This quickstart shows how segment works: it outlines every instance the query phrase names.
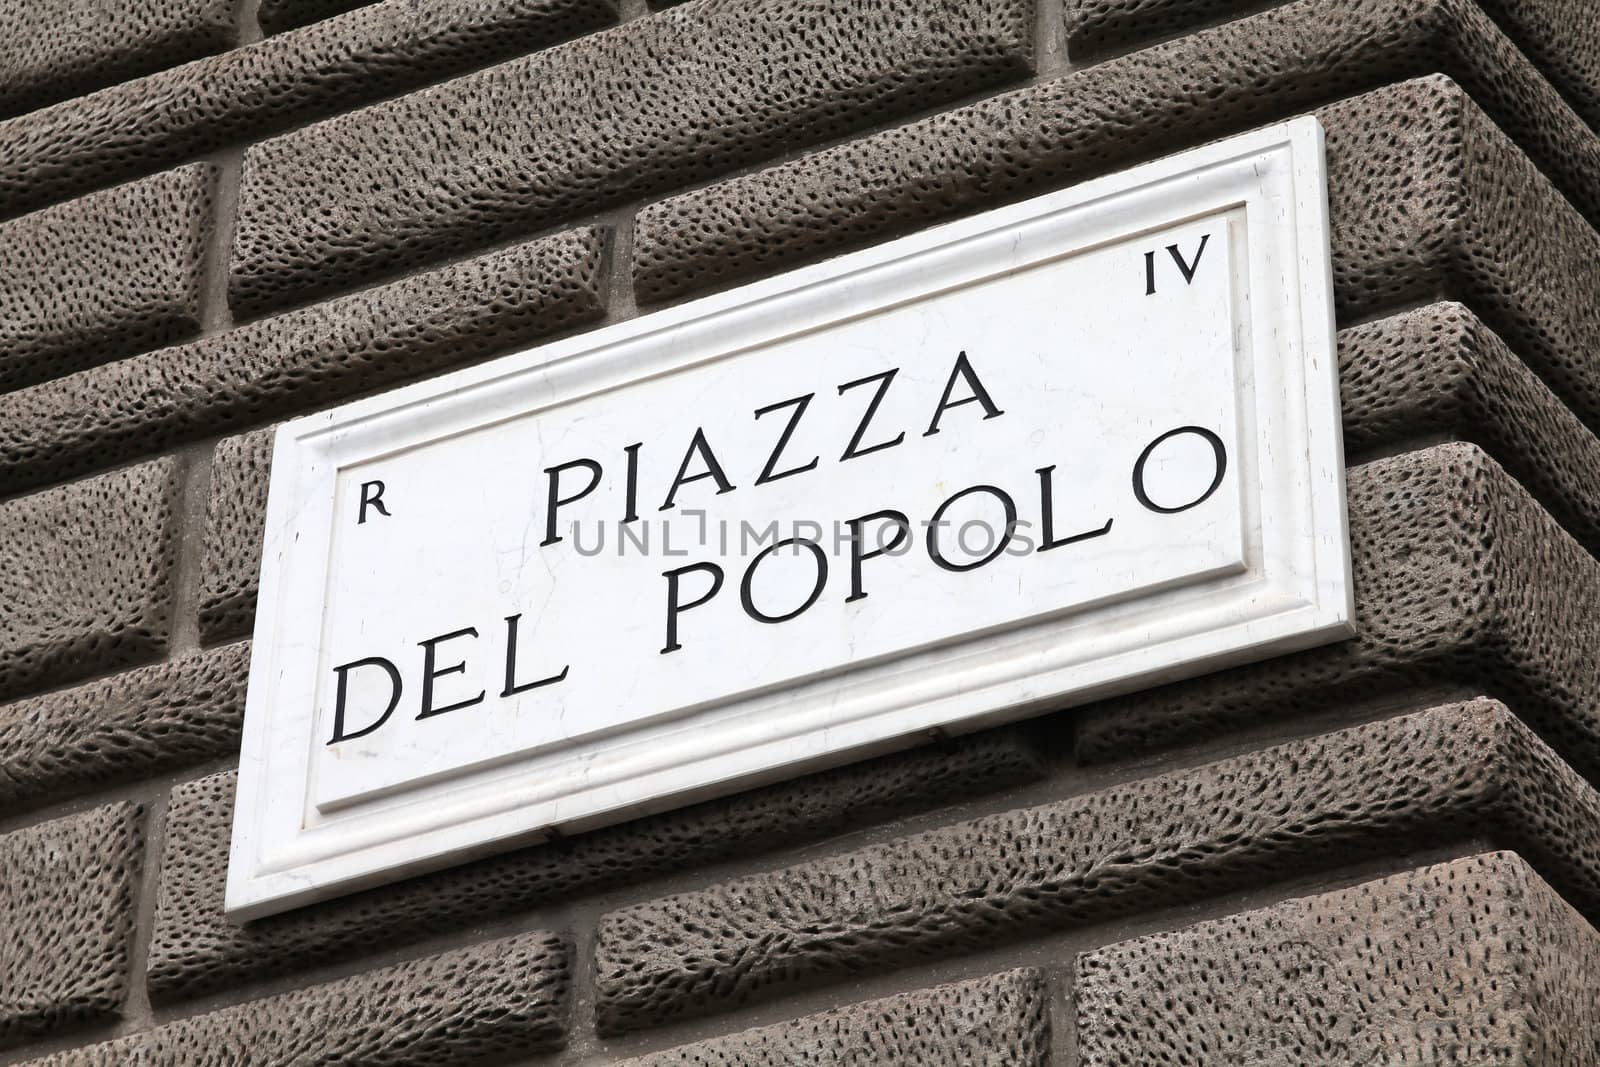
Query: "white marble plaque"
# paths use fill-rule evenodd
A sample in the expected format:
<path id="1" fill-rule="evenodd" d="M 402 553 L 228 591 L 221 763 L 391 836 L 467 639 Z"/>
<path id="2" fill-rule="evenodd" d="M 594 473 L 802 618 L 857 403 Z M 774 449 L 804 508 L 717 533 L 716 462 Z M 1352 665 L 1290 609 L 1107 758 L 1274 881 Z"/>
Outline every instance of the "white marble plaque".
<path id="1" fill-rule="evenodd" d="M 277 432 L 227 897 L 230 915 L 250 918 L 561 832 L 572 832 L 848 759 L 1346 636 L 1352 614 L 1320 127 L 1307 118 L 293 422 Z"/>

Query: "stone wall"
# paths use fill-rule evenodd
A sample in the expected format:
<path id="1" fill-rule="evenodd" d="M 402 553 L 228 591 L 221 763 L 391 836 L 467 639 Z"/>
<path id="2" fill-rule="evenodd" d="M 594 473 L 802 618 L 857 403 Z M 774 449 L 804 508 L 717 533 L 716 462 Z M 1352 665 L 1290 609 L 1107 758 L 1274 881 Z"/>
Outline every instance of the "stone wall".
<path id="1" fill-rule="evenodd" d="M 1600 1064 L 1600 645 L 1600 21 L 1590 0 L 702 0 L 648 7 L 640 0 L 0 0 L 0 1064 L 810 1064 L 1019 1065 Z M 1349 642 L 816 774 L 237 925 L 221 910 L 272 427 L 278 421 L 1307 112 L 1326 127 L 1359 634 Z"/>

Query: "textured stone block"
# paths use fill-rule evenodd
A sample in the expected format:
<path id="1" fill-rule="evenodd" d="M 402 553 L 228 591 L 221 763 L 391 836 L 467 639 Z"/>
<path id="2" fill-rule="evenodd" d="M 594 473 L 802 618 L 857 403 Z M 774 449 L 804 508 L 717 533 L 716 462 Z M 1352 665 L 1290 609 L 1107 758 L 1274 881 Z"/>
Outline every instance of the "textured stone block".
<path id="1" fill-rule="evenodd" d="M 303 300 L 736 167 L 806 141 L 835 136 L 1026 73 L 1031 52 L 1031 0 L 913 0 L 889 7 L 838 0 L 717 0 L 659 12 L 606 32 L 253 146 L 246 155 L 230 273 L 230 300 L 242 315 Z"/>
<path id="2" fill-rule="evenodd" d="M 647 207 L 640 213 L 637 278 L 642 296 L 658 300 L 709 284 L 730 281 L 1088 177 L 1292 113 L 1332 95 L 1442 68 L 1464 85 L 1592 218 L 1596 201 L 1594 135 L 1493 25 L 1471 4 L 1410 4 L 1360 0 L 1354 3 L 1300 2 L 1233 24 L 814 154 Z M 1404 130 L 1407 116 L 1390 114 L 1379 130 Z M 1432 179 L 1448 185 L 1449 173 Z"/>
<path id="3" fill-rule="evenodd" d="M 0 214 L 21 211 L 221 148 L 295 126 L 505 58 L 512 57 L 609 23 L 615 18 L 613 0 L 386 0 L 299 30 L 106 89 L 0 123 Z"/>
<path id="4" fill-rule="evenodd" d="M 580 835 L 241 925 L 227 921 L 222 910 L 235 778 L 230 772 L 178 786 L 173 793 L 148 970 L 149 993 L 160 1002 L 198 995 L 237 984 L 412 941 L 537 906 L 668 873 L 808 841 L 887 818 L 1038 779 L 1045 771 L 1044 757 L 1026 732 L 1004 729 L 878 759 Z"/>
<path id="5" fill-rule="evenodd" d="M 1500 704 L 1477 700 L 1346 730 L 1029 809 L 1013 811 L 615 911 L 601 919 L 596 950 L 596 1014 L 601 1033 L 612 1034 L 683 1016 L 722 1010 L 778 991 L 978 949 L 1051 929 L 1194 900 L 1210 894 L 1414 848 L 1485 839 L 1520 852 L 1587 915 L 1600 914 L 1600 796 Z"/>
<path id="6" fill-rule="evenodd" d="M 1573 1065 L 1593 1063 L 1600 1031 L 1600 934 L 1516 855 L 1494 852 L 1083 954 L 1075 964 L 1080 1062 L 1086 1067 L 1164 1063 L 1357 1064 Z"/>
<path id="7" fill-rule="evenodd" d="M 195 165 L 108 190 L 0 225 L 0 393 L 192 336 L 201 328 L 200 277 L 210 224 L 213 171 L 209 165 Z"/>
<path id="8" fill-rule="evenodd" d="M 372 0 L 261 0 L 257 13 L 257 21 L 263 31 L 270 34 L 278 33 L 337 15 L 372 2 Z"/>
<path id="9" fill-rule="evenodd" d="M 202 561 L 199 619 L 203 641 L 214 642 L 250 633 L 255 614 L 274 433 L 273 427 L 222 440 L 214 453 Z"/>
<path id="10" fill-rule="evenodd" d="M 196 1016 L 112 1042 L 76 1049 L 36 1062 L 54 1067 L 121 1067 L 129 1063 L 181 1064 L 185 1067 L 330 1067 L 352 1063 L 380 1067 L 468 1065 L 561 1048 L 566 1043 L 571 979 L 569 949 L 558 936 L 540 932 L 493 941 Z"/>
<path id="11" fill-rule="evenodd" d="M 1336 703 L 1426 685 L 1469 686 L 1503 697 L 1580 772 L 1600 778 L 1600 669 L 1592 650 L 1600 645 L 1600 565 L 1502 470 L 1474 446 L 1450 445 L 1370 464 L 1351 473 L 1349 492 L 1357 635 L 1343 643 L 1088 706 L 1075 712 L 1079 758 L 1091 762 L 1118 759 L 1152 747 L 1214 735 L 1269 717 L 1276 720 Z"/>
<path id="12" fill-rule="evenodd" d="M 139 669 L 84 685 L 0 706 L 0 810 L 18 812 L 61 796 L 157 774 L 200 761 L 238 753 L 250 646 L 244 642 Z"/>
<path id="13" fill-rule="evenodd" d="M 1037 972 L 1021 970 L 894 996 L 769 1027 L 743 1032 L 621 1062 L 617 1067 L 785 1067 L 801 1063 L 817 1067 L 854 1067 L 866 1064 L 909 1067 L 1046 1067 L 1049 1038 L 1047 995 Z"/>
<path id="14" fill-rule="evenodd" d="M 1248 0 L 1065 0 L 1063 13 L 1068 50 L 1074 62 L 1082 64 L 1101 52 L 1137 48 L 1145 42 L 1192 32 L 1211 23 L 1250 13 L 1253 7 Z M 1485 8 L 1496 0 L 1479 0 Z"/>
<path id="15" fill-rule="evenodd" d="M 1600 221 L 1600 140 L 1476 7 L 1451 0 L 1303 0 L 1245 20 L 646 207 L 638 216 L 634 274 L 640 300 L 659 301 L 708 286 L 734 283 L 1112 170 L 1299 111 L 1322 100 L 1413 73 L 1444 69 L 1473 96 L 1434 76 L 1320 111 L 1329 133 L 1330 184 L 1340 313 L 1350 318 L 1444 293 L 1467 302 L 1554 383 L 1600 343 L 1600 310 L 1586 295 L 1600 278 L 1600 241 L 1581 213 Z M 1485 110 L 1515 137 L 1523 156 L 1485 116 Z"/>
<path id="16" fill-rule="evenodd" d="M 119 1014 L 127 991 L 134 888 L 141 860 L 140 809 L 132 804 L 117 804 L 18 830 L 0 837 L 0 985 L 0 1048 L 71 1026 L 109 1020 Z"/>
<path id="17" fill-rule="evenodd" d="M 0 504 L 0 697 L 80 678 L 160 654 L 168 638 L 174 555 L 175 466 L 165 459 Z"/>
<path id="18" fill-rule="evenodd" d="M 46 6 L 35 0 L 6 0 L 0 7 L 0 115 L 18 114 L 231 46 L 235 36 L 230 0 L 124 0 L 113 6 L 94 0 L 59 0 Z"/>
<path id="19" fill-rule="evenodd" d="M 179 346 L 111 364 L 0 397 L 0 490 L 26 487 L 194 439 L 317 408 L 509 349 L 543 335 L 595 321 L 604 314 L 603 232 L 585 228 L 549 237 Z"/>
<path id="20" fill-rule="evenodd" d="M 1480 4 L 1591 123 L 1600 118 L 1600 24 L 1590 0 L 1481 0 Z M 1188 31 L 1207 22 L 1248 12 L 1255 6 L 1253 0 L 1068 0 L 1065 14 L 1069 49 L 1076 59 L 1107 49 L 1123 49 Z"/>
<path id="21" fill-rule="evenodd" d="M 1440 303 L 1342 331 L 1339 335 L 1340 385 L 1347 455 L 1353 457 L 1398 451 L 1401 447 L 1445 439 L 1469 441 L 1483 448 L 1593 555 L 1600 556 L 1600 440 L 1478 318 L 1460 304 Z"/>

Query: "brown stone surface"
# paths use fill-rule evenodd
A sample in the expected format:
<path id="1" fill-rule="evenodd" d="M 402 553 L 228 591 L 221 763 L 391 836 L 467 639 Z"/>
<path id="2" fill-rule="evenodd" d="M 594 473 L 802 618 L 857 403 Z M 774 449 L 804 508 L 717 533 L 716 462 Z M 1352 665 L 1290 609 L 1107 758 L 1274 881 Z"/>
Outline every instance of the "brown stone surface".
<path id="1" fill-rule="evenodd" d="M 840 0 L 711 0 L 659 12 L 585 39 L 253 146 L 246 154 L 229 290 L 235 312 L 247 315 L 304 300 L 761 159 L 787 147 L 852 131 L 1026 73 L 1031 52 L 1031 0 L 911 0 L 887 7 Z"/>
<path id="2" fill-rule="evenodd" d="M 0 490 L 31 486 L 190 440 L 329 405 L 352 396 L 460 365 L 549 333 L 593 322 L 604 314 L 603 231 L 582 228 L 541 239 L 183 345 L 118 362 L 0 397 Z"/>
<path id="3" fill-rule="evenodd" d="M 265 33 L 279 33 L 320 20 L 372 3 L 372 0 L 260 0 L 257 15 L 258 24 Z"/>
<path id="4" fill-rule="evenodd" d="M 174 789 L 147 975 L 152 997 L 165 1002 L 437 934 L 540 905 L 676 871 L 805 842 L 888 818 L 1035 780 L 1044 773 L 1044 757 L 1029 733 L 1007 728 L 873 760 L 523 850 L 241 925 L 226 920 L 222 910 L 235 774 L 218 774 Z"/>
<path id="5" fill-rule="evenodd" d="M 0 705 L 0 811 L 19 812 L 67 794 L 86 791 L 237 753 L 248 669 L 249 644 L 241 643 L 187 656 L 69 689 Z"/>
<path id="6" fill-rule="evenodd" d="M 1085 64 L 1101 53 L 1135 49 L 1150 41 L 1187 34 L 1216 22 L 1249 14 L 1261 6 L 1254 0 L 1064 0 L 1064 14 L 1067 48 L 1075 63 Z M 1481 6 L 1488 7 L 1497 0 L 1479 0 Z"/>
<path id="7" fill-rule="evenodd" d="M 996 945 L 1045 930 L 1183 902 L 1337 864 L 1470 838 L 1520 850 L 1554 886 L 1589 915 L 1600 914 L 1600 796 L 1500 705 L 1478 700 L 1308 739 L 1042 806 L 1001 814 L 615 911 L 601 919 L 596 952 L 596 1022 L 605 1035 L 728 1008 L 784 990 Z"/>
<path id="8" fill-rule="evenodd" d="M 1479 6 L 1487 11 L 1514 41 L 1592 124 L 1600 119 L 1600 23 L 1591 0 L 1481 0 Z M 1259 6 L 1259 0 L 1066 0 L 1066 19 L 1069 50 L 1080 63 L 1086 54 L 1113 48 L 1126 48 L 1188 30 L 1213 20 L 1237 15 Z"/>
<path id="9" fill-rule="evenodd" d="M 202 163 L 118 187 L 0 224 L 0 393 L 192 336 L 200 329 L 200 274 L 210 226 L 213 168 Z"/>
<path id="10" fill-rule="evenodd" d="M 1395 450 L 1396 446 L 1445 438 L 1470 441 L 1482 447 L 1591 553 L 1600 556 L 1600 440 L 1471 311 L 1456 303 L 1440 303 L 1342 331 L 1338 339 L 1346 454 L 1353 457 Z"/>
<path id="11" fill-rule="evenodd" d="M 1049 1061 L 1048 997 L 1037 971 L 1020 970 L 893 996 L 773 1026 L 717 1038 L 622 1062 L 616 1067 L 792 1067 L 799 1064 L 828 1067 L 1044 1067 Z"/>
<path id="12" fill-rule="evenodd" d="M 1600 645 L 1600 565 L 1495 463 L 1473 446 L 1451 445 L 1376 462 L 1351 472 L 1349 492 L 1357 635 L 1350 641 L 1103 702 L 1074 712 L 1080 758 L 1090 762 L 1118 759 L 1154 747 L 1215 735 L 1270 716 L 1274 721 L 1339 702 L 1429 683 L 1473 687 L 1503 697 L 1577 769 L 1600 778 L 1600 667 L 1591 651 Z"/>
<path id="13" fill-rule="evenodd" d="M 1080 1063 L 1085 1067 L 1142 1067 L 1149 1064 L 1266 1064 L 1311 1067 L 1357 1064 L 1452 1064 L 1573 1067 L 1594 1063 L 1600 1022 L 1600 934 L 1518 857 L 1506 852 L 1477 856 L 1082 954 L 1075 965 Z"/>
<path id="14" fill-rule="evenodd" d="M 7 0 L 0 4 L 0 116 L 17 114 L 228 47 L 235 40 L 231 0 L 120 0 L 115 5 L 98 0 Z"/>
<path id="15" fill-rule="evenodd" d="M 176 1067 L 325 1067 L 358 1063 L 366 1067 L 453 1067 L 562 1048 L 567 1038 L 571 976 L 568 946 L 556 935 L 539 932 L 492 941 L 191 1017 L 119 1040 L 72 1050 L 37 1062 L 57 1067 L 120 1067 L 131 1062 Z"/>
<path id="16" fill-rule="evenodd" d="M 253 626 L 263 543 L 265 508 L 270 475 L 274 431 L 271 427 L 220 441 L 213 457 L 202 562 L 199 617 L 202 639 L 209 643 L 247 635 Z"/>
<path id="17" fill-rule="evenodd" d="M 1568 202 L 1600 221 L 1600 140 L 1475 6 L 1442 0 L 1303 0 L 1236 23 L 650 205 L 637 218 L 634 276 L 640 300 L 657 302 L 704 288 L 743 281 L 950 218 L 1070 184 L 1296 112 L 1329 98 L 1410 74 L 1443 69 L 1474 97 L 1436 76 L 1386 88 L 1318 113 L 1327 126 L 1339 310 L 1348 319 L 1442 293 L 1468 302 L 1527 359 L 1568 377 L 1585 348 L 1600 348 L 1600 308 L 1584 295 L 1600 283 L 1600 238 Z M 1520 155 L 1485 116 L 1493 116 L 1528 156 Z"/>
<path id="18" fill-rule="evenodd" d="M 269 134 L 537 48 L 609 23 L 615 16 L 610 0 L 386 0 L 299 30 L 106 89 L 0 123 L 0 214 L 14 213 L 191 158 L 233 143 Z"/>
<path id="19" fill-rule="evenodd" d="M 0 1048 L 70 1026 L 109 1020 L 119 1014 L 127 991 L 134 890 L 141 859 L 140 808 L 125 802 L 46 822 L 0 836 Z"/>
<path id="20" fill-rule="evenodd" d="M 162 653 L 168 638 L 174 556 L 175 463 L 169 458 L 0 503 L 0 698 L 102 672 Z"/>

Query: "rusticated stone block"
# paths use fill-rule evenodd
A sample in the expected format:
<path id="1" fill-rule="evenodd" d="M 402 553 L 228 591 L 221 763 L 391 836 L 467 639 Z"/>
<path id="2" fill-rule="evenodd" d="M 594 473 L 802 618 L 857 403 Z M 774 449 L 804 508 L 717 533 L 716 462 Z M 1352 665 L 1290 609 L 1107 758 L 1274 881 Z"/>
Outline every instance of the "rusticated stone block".
<path id="1" fill-rule="evenodd" d="M 1486 839 L 1519 851 L 1588 916 L 1600 914 L 1600 795 L 1499 704 L 1481 699 L 1312 738 L 1038 807 L 1013 811 L 619 910 L 601 919 L 596 954 L 597 1024 L 607 1034 L 728 1008 L 777 991 L 977 949 L 1048 929 L 1089 922 L 1412 848 Z"/>
<path id="2" fill-rule="evenodd" d="M 1111 170 L 1287 114 L 1329 93 L 1362 87 L 1368 70 L 1446 69 L 1517 138 L 1525 157 L 1456 84 L 1437 76 L 1379 90 L 1318 112 L 1329 132 L 1329 179 L 1339 311 L 1348 319 L 1443 293 L 1468 303 L 1593 424 L 1600 425 L 1600 394 L 1591 383 L 1571 392 L 1587 351 L 1600 349 L 1600 308 L 1585 295 L 1600 281 L 1600 239 L 1581 213 L 1600 221 L 1600 137 L 1596 137 L 1478 9 L 1452 1 L 1360 0 L 1331 7 L 1320 0 L 1304 0 L 1243 21 L 649 206 L 638 215 L 634 272 L 638 296 L 649 302 L 753 277 Z"/>
<path id="3" fill-rule="evenodd" d="M 765 1028 L 755 1029 L 621 1062 L 617 1067 L 788 1067 L 800 1063 L 815 1067 L 853 1067 L 866 1064 L 914 1067 L 1045 1067 L 1049 1057 L 1047 996 L 1037 972 L 1021 970 L 889 997 Z"/>
<path id="4" fill-rule="evenodd" d="M 0 809 L 16 813 L 65 794 L 106 786 L 238 752 L 249 656 L 249 643 L 241 643 L 146 667 L 80 686 L 0 706 Z"/>
<path id="5" fill-rule="evenodd" d="M 648 206 L 640 214 L 635 276 L 642 298 L 659 301 L 706 285 L 726 283 L 1098 175 L 1355 93 L 1414 76 L 1443 72 L 1461 85 L 1590 219 L 1600 219 L 1600 149 L 1595 135 L 1477 6 L 1456 0 L 1300 1 L 1224 27 L 1182 39 Z M 1378 139 L 1398 140 L 1408 126 L 1407 114 L 1386 114 L 1378 124 Z M 1455 174 L 1433 174 L 1429 187 L 1449 186 Z M 1358 149 L 1347 166 L 1357 174 L 1364 159 Z"/>
<path id="6" fill-rule="evenodd" d="M 616 14 L 611 0 L 387 0 L 298 30 L 52 106 L 0 124 L 0 213 L 16 212 L 72 196 L 83 190 L 192 158 L 203 153 L 295 126 L 502 59 L 510 58 L 610 23 Z"/>
<path id="7" fill-rule="evenodd" d="M 109 1020 L 119 1014 L 127 991 L 134 888 L 141 859 L 140 808 L 124 802 L 0 835 L 0 962 L 0 1048 L 71 1026 Z"/>
<path id="8" fill-rule="evenodd" d="M 25 487 L 205 436 L 336 403 L 353 395 L 463 364 L 547 334 L 591 322 L 604 315 L 603 230 L 584 229 L 566 232 L 206 338 L 0 396 L 0 490 Z"/>
<path id="9" fill-rule="evenodd" d="M 59 0 L 44 7 L 36 0 L 8 0 L 0 6 L 0 115 L 18 114 L 231 46 L 235 36 L 230 0 L 124 0 L 113 6 L 94 0 Z"/>
<path id="10" fill-rule="evenodd" d="M 1026 73 L 1031 53 L 1031 0 L 912 0 L 888 7 L 837 0 L 714 0 L 656 13 L 609 31 L 255 145 L 246 154 L 230 274 L 230 296 L 236 312 L 250 314 L 321 295 L 532 229 L 724 171 L 800 143 L 835 136 Z"/>
<path id="11" fill-rule="evenodd" d="M 173 793 L 148 972 L 150 996 L 162 1002 L 198 995 L 259 978 L 409 942 L 539 905 L 710 863 L 805 842 L 888 818 L 1034 780 L 1044 774 L 1045 759 L 1028 733 L 1009 728 L 962 738 L 943 746 L 921 748 L 526 849 L 242 925 L 226 920 L 222 909 L 236 775 L 227 772 L 178 786 Z"/>
<path id="12" fill-rule="evenodd" d="M 357 1063 L 374 1067 L 445 1067 L 561 1048 L 567 1039 L 571 977 L 568 946 L 557 936 L 540 932 L 509 937 L 192 1017 L 126 1038 L 65 1052 L 35 1063 L 55 1067 L 122 1067 L 129 1063 L 175 1064 L 185 1067 L 326 1067 Z"/>
<path id="13" fill-rule="evenodd" d="M 254 623 L 274 432 L 269 428 L 220 441 L 214 454 L 202 562 L 199 619 L 202 638 L 209 643 L 247 634 Z"/>
<path id="14" fill-rule="evenodd" d="M 1600 23 L 1589 0 L 1481 0 L 1481 5 L 1504 28 L 1521 51 L 1529 55 L 1590 122 L 1600 121 Z M 1210 21 L 1250 11 L 1253 0 L 1068 0 L 1066 18 L 1069 51 L 1080 61 L 1086 54 L 1113 48 L 1121 49 L 1184 32 Z"/>
<path id="15" fill-rule="evenodd" d="M 197 164 L 108 190 L 0 225 L 0 393 L 191 336 L 200 329 L 200 275 L 209 227 L 213 168 Z"/>
<path id="16" fill-rule="evenodd" d="M 160 460 L 0 504 L 0 698 L 105 671 L 161 653 L 168 638 L 174 552 L 175 465 L 171 460 Z"/>
<path id="17" fill-rule="evenodd" d="M 1431 77 L 1327 109 L 1330 171 L 1338 170 L 1343 193 L 1331 218 L 1344 256 L 1335 266 L 1341 313 L 1363 315 L 1388 302 L 1445 292 L 1472 307 L 1590 426 L 1600 426 L 1600 374 L 1585 353 L 1600 350 L 1600 306 L 1583 296 L 1600 283 L 1600 235 L 1458 87 L 1443 79 Z M 1386 127 L 1388 107 L 1413 109 L 1399 131 Z M 1363 178 L 1360 160 L 1388 157 L 1396 162 Z M 1376 211 L 1354 209 L 1362 200 L 1376 203 Z"/>
<path id="18" fill-rule="evenodd" d="M 1347 642 L 1088 706 L 1075 712 L 1079 757 L 1090 762 L 1117 759 L 1156 746 L 1208 736 L 1250 724 L 1417 685 L 1472 686 L 1504 698 L 1579 771 L 1600 778 L 1600 670 L 1592 651 L 1600 645 L 1600 565 L 1495 463 L 1470 445 L 1451 445 L 1371 464 L 1352 473 L 1349 486 L 1357 636 Z"/>
<path id="19" fill-rule="evenodd" d="M 257 13 L 258 23 L 264 32 L 271 34 L 279 33 L 302 26 L 369 4 L 373 0 L 261 0 Z"/>
<path id="20" fill-rule="evenodd" d="M 1460 304 L 1440 303 L 1342 331 L 1339 335 L 1340 388 L 1348 456 L 1395 451 L 1397 445 L 1443 439 L 1467 440 L 1483 448 L 1593 555 L 1600 556 L 1600 440 L 1478 318 Z M 253 519 L 258 531 L 263 518 Z"/>
<path id="21" fill-rule="evenodd" d="M 1503 852 L 1477 856 L 1082 954 L 1076 964 L 1080 1062 L 1086 1067 L 1164 1063 L 1359 1064 L 1573 1065 L 1593 1063 L 1600 1024 L 1600 934 L 1516 855 Z"/>
<path id="22" fill-rule="evenodd" d="M 1146 42 L 1193 31 L 1214 22 L 1249 13 L 1253 9 L 1247 0 L 1066 0 L 1063 14 L 1068 50 L 1074 61 L 1083 64 L 1099 53 L 1136 48 Z M 1497 0 L 1480 0 L 1486 8 Z"/>

